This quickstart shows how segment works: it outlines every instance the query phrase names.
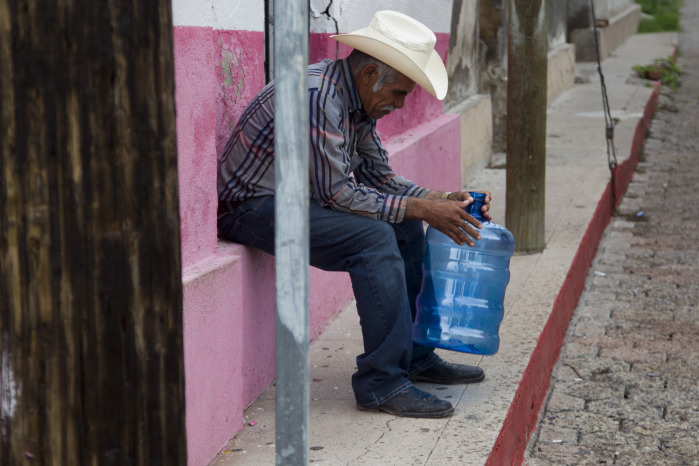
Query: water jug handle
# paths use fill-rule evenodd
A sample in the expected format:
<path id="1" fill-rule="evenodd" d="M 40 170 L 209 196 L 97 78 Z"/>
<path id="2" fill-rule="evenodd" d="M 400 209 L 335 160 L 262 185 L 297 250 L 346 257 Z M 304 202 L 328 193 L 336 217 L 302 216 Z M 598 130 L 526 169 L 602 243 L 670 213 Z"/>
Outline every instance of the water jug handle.
<path id="1" fill-rule="evenodd" d="M 476 218 L 477 220 L 482 221 L 484 220 L 481 209 L 485 203 L 485 194 L 477 192 L 468 192 L 473 197 L 474 201 L 465 208 L 466 212 Z"/>

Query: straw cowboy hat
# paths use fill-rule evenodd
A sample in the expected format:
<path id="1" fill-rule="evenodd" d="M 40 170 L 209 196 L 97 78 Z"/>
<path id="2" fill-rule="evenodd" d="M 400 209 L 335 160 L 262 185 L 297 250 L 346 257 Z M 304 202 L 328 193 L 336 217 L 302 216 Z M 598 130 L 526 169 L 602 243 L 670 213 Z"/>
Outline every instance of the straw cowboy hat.
<path id="1" fill-rule="evenodd" d="M 408 16 L 394 11 L 377 11 L 374 16 L 369 26 L 350 33 L 330 36 L 334 39 L 351 47 L 359 50 L 383 62 L 405 75 L 440 100 L 444 99 L 448 85 L 448 78 L 446 70 L 441 59 L 434 49 L 436 38 L 435 34 L 423 24 Z"/>

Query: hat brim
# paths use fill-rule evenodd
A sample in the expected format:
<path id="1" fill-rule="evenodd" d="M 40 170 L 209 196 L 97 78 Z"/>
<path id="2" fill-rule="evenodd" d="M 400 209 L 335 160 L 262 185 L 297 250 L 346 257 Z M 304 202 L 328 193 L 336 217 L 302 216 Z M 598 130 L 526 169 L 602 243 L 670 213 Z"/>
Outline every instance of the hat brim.
<path id="1" fill-rule="evenodd" d="M 397 49 L 383 42 L 363 34 L 364 29 L 350 33 L 330 36 L 335 40 L 367 54 L 379 60 L 400 72 L 412 80 L 438 99 L 443 100 L 446 96 L 448 85 L 448 76 L 440 56 L 433 50 L 424 69 L 413 62 L 408 56 Z"/>

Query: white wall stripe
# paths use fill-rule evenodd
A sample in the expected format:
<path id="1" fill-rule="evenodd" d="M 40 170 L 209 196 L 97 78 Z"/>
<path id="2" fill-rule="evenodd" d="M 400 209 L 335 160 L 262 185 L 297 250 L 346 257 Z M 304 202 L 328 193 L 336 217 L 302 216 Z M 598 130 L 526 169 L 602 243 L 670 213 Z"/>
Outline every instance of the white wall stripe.
<path id="1" fill-rule="evenodd" d="M 450 33 L 453 0 L 311 0 L 311 32 L 336 33 L 336 22 L 339 32 L 349 32 L 366 27 L 370 22 L 375 12 L 381 10 L 394 10 L 412 17 L 423 23 L 435 33 Z M 323 14 L 326 9 L 329 14 Z"/>
<path id="2" fill-rule="evenodd" d="M 350 32 L 367 26 L 376 11 L 388 9 L 404 13 L 415 18 L 437 33 L 450 33 L 452 0 L 311 0 L 311 32 L 322 33 Z M 175 26 L 195 26 L 226 30 L 264 31 L 264 0 L 172 0 L 173 22 Z"/>
<path id="3" fill-rule="evenodd" d="M 264 31 L 264 0 L 172 0 L 173 20 L 174 26 L 189 26 L 210 27 L 214 29 L 231 30 Z"/>

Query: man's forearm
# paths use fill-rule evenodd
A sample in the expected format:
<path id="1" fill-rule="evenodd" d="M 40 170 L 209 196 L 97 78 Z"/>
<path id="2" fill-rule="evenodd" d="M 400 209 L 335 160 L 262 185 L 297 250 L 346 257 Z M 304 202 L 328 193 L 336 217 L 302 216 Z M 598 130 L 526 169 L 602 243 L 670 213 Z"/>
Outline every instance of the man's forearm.
<path id="1" fill-rule="evenodd" d="M 431 191 L 426 198 L 409 198 L 407 202 L 404 219 L 409 220 L 425 220 L 425 209 L 429 209 L 429 205 L 431 205 L 431 200 L 440 198 L 438 197 L 432 197 L 432 194 L 436 191 Z"/>
<path id="2" fill-rule="evenodd" d="M 446 199 L 445 195 L 448 194 L 452 194 L 450 193 L 433 190 L 430 190 L 425 198 L 426 199 L 431 200 L 442 199 Z"/>

